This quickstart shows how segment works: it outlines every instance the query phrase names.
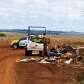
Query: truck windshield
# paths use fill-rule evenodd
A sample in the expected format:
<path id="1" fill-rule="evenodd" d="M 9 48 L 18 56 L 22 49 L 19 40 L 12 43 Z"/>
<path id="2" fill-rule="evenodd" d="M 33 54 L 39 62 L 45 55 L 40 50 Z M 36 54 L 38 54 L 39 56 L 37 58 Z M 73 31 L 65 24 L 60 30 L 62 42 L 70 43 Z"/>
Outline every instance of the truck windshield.
<path id="1" fill-rule="evenodd" d="M 34 37 L 30 39 L 32 42 L 40 43 L 44 43 L 42 41 L 42 38 L 41 38 Z"/>

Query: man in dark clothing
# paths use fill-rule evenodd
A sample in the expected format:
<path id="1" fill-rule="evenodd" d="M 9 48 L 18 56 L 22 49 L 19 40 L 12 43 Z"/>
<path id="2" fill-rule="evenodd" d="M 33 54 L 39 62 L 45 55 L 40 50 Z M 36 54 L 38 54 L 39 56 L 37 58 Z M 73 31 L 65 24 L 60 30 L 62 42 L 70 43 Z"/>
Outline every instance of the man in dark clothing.
<path id="1" fill-rule="evenodd" d="M 50 51 L 48 53 L 48 57 L 50 57 L 54 56 L 58 57 L 62 54 L 61 51 L 60 46 L 57 46 L 56 50 L 54 47 L 50 49 Z"/>

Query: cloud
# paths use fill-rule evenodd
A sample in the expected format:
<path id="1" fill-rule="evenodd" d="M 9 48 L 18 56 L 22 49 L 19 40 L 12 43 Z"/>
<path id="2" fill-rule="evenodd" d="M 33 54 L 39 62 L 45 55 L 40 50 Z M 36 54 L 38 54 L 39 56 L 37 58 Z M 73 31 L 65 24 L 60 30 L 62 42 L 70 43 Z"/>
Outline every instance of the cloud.
<path id="1" fill-rule="evenodd" d="M 27 0 L 13 0 L 14 3 L 19 4 L 26 4 L 27 2 Z"/>
<path id="2" fill-rule="evenodd" d="M 0 16 L 1 20 L 0 21 L 2 24 L 3 25 L 5 21 L 7 23 L 4 25 L 18 25 L 18 28 L 20 25 L 20 29 L 22 25 L 22 28 L 24 24 L 24 29 L 26 25 L 31 25 L 29 24 L 36 25 L 45 25 L 49 27 L 49 30 L 52 26 L 53 27 L 55 31 L 55 27 L 58 27 L 60 31 L 61 29 L 62 31 L 62 27 L 64 27 L 66 31 L 67 29 L 68 31 L 67 27 L 70 27 L 70 30 L 74 30 L 71 28 L 76 27 L 77 27 L 76 24 L 77 26 L 79 22 L 81 23 L 82 22 L 84 17 L 83 16 L 84 12 L 83 14 L 84 8 L 84 1 L 82 0 L 73 0 L 75 1 L 71 0 L 10 0 L 12 1 L 6 0 L 2 0 L 4 1 L 0 1 Z M 80 24 L 81 28 L 84 27 L 82 26 L 84 25 Z M 61 25 L 63 26 L 60 26 Z"/>

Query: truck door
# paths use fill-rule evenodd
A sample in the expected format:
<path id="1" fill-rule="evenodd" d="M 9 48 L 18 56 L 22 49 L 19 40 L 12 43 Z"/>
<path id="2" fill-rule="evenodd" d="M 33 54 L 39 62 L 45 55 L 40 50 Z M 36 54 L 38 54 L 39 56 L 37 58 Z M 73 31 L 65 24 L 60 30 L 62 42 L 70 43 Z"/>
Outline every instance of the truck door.
<path id="1" fill-rule="evenodd" d="M 27 37 L 24 37 L 20 39 L 19 42 L 19 46 L 26 46 L 27 44 Z"/>

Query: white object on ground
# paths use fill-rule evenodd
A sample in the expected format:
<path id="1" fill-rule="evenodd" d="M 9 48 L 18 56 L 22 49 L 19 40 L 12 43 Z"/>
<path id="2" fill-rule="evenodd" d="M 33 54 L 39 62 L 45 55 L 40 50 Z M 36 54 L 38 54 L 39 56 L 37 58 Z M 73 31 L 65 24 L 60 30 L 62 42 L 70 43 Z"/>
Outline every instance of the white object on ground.
<path id="1" fill-rule="evenodd" d="M 15 61 L 17 62 L 28 62 L 28 58 L 24 58 L 26 59 L 20 59 L 22 60 L 19 59 Z"/>
<path id="2" fill-rule="evenodd" d="M 55 57 L 52 57 L 49 59 L 54 61 L 55 59 Z"/>
<path id="3" fill-rule="evenodd" d="M 51 62 L 48 62 L 44 59 L 43 59 L 38 63 L 45 63 L 43 64 L 49 63 Z"/>
<path id="4" fill-rule="evenodd" d="M 73 59 L 71 58 L 63 63 L 68 64 L 70 64 L 71 63 Z"/>
<path id="5" fill-rule="evenodd" d="M 32 57 L 27 60 L 29 61 L 39 61 L 40 59 L 41 58 L 36 58 Z"/>

